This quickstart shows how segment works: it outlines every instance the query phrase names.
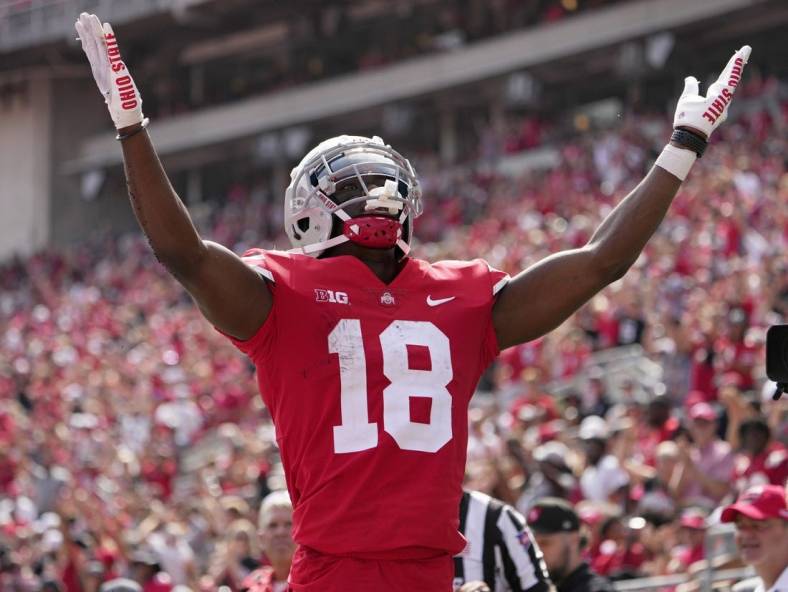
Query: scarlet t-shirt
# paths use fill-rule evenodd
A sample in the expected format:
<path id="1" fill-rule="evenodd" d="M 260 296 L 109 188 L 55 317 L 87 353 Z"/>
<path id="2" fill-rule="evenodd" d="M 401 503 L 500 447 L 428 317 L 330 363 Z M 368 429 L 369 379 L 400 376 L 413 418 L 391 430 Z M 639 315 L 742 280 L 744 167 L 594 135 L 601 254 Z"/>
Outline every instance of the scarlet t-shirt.
<path id="1" fill-rule="evenodd" d="M 423 558 L 462 551 L 466 543 L 458 531 L 458 512 L 467 448 L 467 407 L 480 376 L 498 352 L 491 313 L 496 293 L 509 277 L 478 259 L 470 262 L 446 261 L 432 264 L 410 257 L 391 284 L 383 284 L 360 259 L 349 256 L 315 259 L 307 256 L 253 249 L 243 259 L 268 280 L 274 302 L 266 322 L 249 341 L 232 340 L 256 365 L 260 390 L 274 421 L 289 490 L 294 505 L 293 532 L 295 541 L 323 553 L 377 559 Z"/>
<path id="2" fill-rule="evenodd" d="M 750 390 L 754 388 L 753 370 L 762 357 L 759 353 L 759 347 L 754 344 L 743 341 L 738 341 L 734 342 L 727 339 L 719 341 L 718 349 L 720 356 L 720 375 L 729 372 L 735 373 L 740 379 L 739 387 L 743 390 Z"/>

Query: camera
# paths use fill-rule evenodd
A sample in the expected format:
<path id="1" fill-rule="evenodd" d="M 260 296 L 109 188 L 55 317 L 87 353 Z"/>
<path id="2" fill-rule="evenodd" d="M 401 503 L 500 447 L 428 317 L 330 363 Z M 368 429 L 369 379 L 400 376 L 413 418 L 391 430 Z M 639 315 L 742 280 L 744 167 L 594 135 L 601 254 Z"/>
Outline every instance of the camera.
<path id="1" fill-rule="evenodd" d="M 785 390 L 788 390 L 788 325 L 776 325 L 768 328 L 766 339 L 766 372 L 769 379 L 777 383 L 777 390 L 773 398 L 777 400 Z"/>

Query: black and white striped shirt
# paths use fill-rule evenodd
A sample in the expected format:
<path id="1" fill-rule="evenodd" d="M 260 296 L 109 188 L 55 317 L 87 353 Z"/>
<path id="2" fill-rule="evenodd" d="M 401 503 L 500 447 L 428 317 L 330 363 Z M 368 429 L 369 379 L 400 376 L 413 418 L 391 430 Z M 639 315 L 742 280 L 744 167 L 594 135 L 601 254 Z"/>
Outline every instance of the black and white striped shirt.
<path id="1" fill-rule="evenodd" d="M 455 566 L 455 591 L 465 582 L 479 580 L 486 582 L 493 592 L 538 592 L 550 590 L 550 585 L 545 564 L 522 515 L 510 506 L 481 492 L 464 491 L 460 507 L 460 531 L 468 541 L 466 548 L 454 558 Z"/>

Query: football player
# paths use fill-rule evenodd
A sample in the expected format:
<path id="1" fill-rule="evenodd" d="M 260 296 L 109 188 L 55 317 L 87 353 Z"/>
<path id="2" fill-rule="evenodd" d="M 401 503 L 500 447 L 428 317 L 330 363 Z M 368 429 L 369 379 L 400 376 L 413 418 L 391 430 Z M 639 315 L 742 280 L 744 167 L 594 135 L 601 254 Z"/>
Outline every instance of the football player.
<path id="1" fill-rule="evenodd" d="M 411 163 L 377 137 L 339 136 L 320 143 L 293 169 L 284 199 L 285 227 L 294 249 L 287 252 L 255 249 L 240 257 L 219 244 L 202 239 L 169 182 L 148 135 L 139 92 L 123 60 L 111 26 L 84 12 L 75 25 L 97 84 L 119 134 L 132 206 L 157 258 L 191 295 L 206 318 L 256 364 L 261 395 L 272 414 L 294 509 L 293 534 L 298 546 L 290 573 L 290 589 L 303 592 L 351 590 L 446 592 L 452 588 L 453 556 L 465 547 L 457 518 L 466 453 L 468 403 L 481 374 L 501 349 L 537 338 L 558 326 L 598 291 L 625 274 L 659 224 L 694 161 L 703 154 L 709 135 L 724 119 L 751 49 L 747 45 L 736 52 L 706 97 L 699 94 L 697 80 L 689 76 L 679 100 L 670 141 L 644 180 L 609 214 L 585 246 L 552 255 L 512 278 L 479 260 L 430 263 L 409 256 L 414 220 L 422 211 L 421 186 Z"/>

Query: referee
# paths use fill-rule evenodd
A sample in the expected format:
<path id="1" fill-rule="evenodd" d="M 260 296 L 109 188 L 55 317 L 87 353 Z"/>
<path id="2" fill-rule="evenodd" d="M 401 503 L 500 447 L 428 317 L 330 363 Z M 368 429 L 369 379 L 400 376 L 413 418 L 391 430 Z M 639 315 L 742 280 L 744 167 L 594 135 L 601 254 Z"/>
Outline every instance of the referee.
<path id="1" fill-rule="evenodd" d="M 454 558 L 455 566 L 454 589 L 463 592 L 542 592 L 551 589 L 546 567 L 521 514 L 510 506 L 481 492 L 464 490 L 460 506 L 460 531 L 468 541 L 465 549 Z"/>

